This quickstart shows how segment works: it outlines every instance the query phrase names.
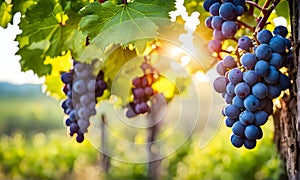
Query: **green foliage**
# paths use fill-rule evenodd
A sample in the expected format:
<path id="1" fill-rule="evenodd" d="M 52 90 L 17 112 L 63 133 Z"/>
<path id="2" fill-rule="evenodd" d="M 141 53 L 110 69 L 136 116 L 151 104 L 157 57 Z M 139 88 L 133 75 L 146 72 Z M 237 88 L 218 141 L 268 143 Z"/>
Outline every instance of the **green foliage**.
<path id="1" fill-rule="evenodd" d="M 80 18 L 79 14 L 75 11 L 78 11 L 78 7 L 74 7 L 71 1 L 65 1 L 65 3 L 59 2 L 53 0 L 51 1 L 38 1 L 38 3 L 26 11 L 25 16 L 21 19 L 20 28 L 24 32 L 16 37 L 20 44 L 20 49 L 17 54 L 21 56 L 21 66 L 24 71 L 31 69 L 40 76 L 42 76 L 50 73 L 52 69 L 47 66 L 45 66 L 43 62 L 47 56 L 54 57 L 61 55 L 64 51 L 73 50 L 74 52 L 73 56 L 76 58 L 81 50 L 84 47 L 85 39 L 78 30 L 78 25 Z"/>
<path id="2" fill-rule="evenodd" d="M 103 50 L 108 46 L 112 44 L 119 44 L 127 46 L 128 44 L 132 44 L 135 46 L 138 53 L 142 53 L 146 48 L 147 42 L 155 39 L 159 27 L 159 23 L 156 18 L 164 18 L 169 19 L 168 11 L 174 10 L 174 1 L 158 0 L 136 0 L 132 3 L 117 5 L 110 1 L 101 4 L 97 2 L 92 3 L 85 7 L 81 12 L 83 17 L 80 23 L 80 27 L 84 34 L 89 36 L 94 43 Z"/>
<path id="3" fill-rule="evenodd" d="M 2 2 L 0 6 L 0 26 L 3 26 L 1 27 L 6 28 L 8 23 L 11 21 L 12 17 L 11 10 L 12 12 L 12 5 L 5 2 Z"/>

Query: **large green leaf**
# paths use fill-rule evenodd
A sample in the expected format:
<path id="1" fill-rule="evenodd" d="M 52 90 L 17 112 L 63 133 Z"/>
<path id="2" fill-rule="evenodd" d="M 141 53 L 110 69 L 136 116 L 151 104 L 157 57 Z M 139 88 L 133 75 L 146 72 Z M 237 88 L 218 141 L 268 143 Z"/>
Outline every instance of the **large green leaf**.
<path id="1" fill-rule="evenodd" d="M 126 4 L 118 5 L 109 1 L 101 4 L 97 2 L 91 3 L 81 11 L 83 17 L 80 23 L 80 27 L 84 34 L 89 36 L 95 44 L 103 50 L 108 46 L 112 44 L 120 44 L 125 46 L 131 43 L 136 46 L 138 52 L 143 52 L 148 42 L 156 38 L 158 28 L 169 19 L 169 12 L 174 9 L 174 1 L 160 0 L 135 0 L 134 2 Z M 163 19 L 166 21 L 161 21 Z"/>
<path id="2" fill-rule="evenodd" d="M 2 2 L 0 6 L 0 26 L 3 26 L 1 27 L 6 28 L 9 22 L 11 21 L 12 17 L 11 10 L 12 12 L 12 4 L 9 4 L 5 2 Z"/>
<path id="3" fill-rule="evenodd" d="M 32 56 L 40 57 L 42 63 L 45 60 L 47 56 L 52 57 L 61 56 L 65 51 L 72 50 L 72 56 L 77 59 L 82 52 L 85 46 L 85 38 L 78 29 L 78 24 L 80 20 L 80 15 L 76 12 L 85 5 L 84 4 L 77 2 L 61 0 L 62 1 L 50 0 L 45 1 L 43 0 L 38 0 L 37 4 L 32 6 L 26 10 L 25 16 L 21 18 L 20 27 L 23 33 L 17 36 L 17 40 L 19 41 L 20 51 L 21 52 L 23 48 L 30 48 Z M 17 52 L 22 58 L 21 62 L 23 62 L 22 69 L 27 70 L 31 69 L 40 76 L 51 72 L 45 73 L 45 70 L 31 66 L 37 60 L 34 58 L 30 59 L 22 56 L 25 54 Z"/>

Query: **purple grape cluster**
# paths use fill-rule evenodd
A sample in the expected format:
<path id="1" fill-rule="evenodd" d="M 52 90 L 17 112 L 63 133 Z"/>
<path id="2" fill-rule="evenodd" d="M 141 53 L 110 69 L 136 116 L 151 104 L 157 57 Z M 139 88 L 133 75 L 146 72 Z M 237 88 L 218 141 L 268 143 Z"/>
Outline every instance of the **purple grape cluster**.
<path id="1" fill-rule="evenodd" d="M 103 71 L 100 71 L 96 78 L 93 72 L 92 65 L 78 62 L 74 61 L 74 68 L 69 71 L 71 72 L 65 72 L 61 74 L 61 80 L 65 85 L 63 91 L 67 95 L 67 99 L 62 102 L 62 107 L 65 113 L 69 117 L 65 120 L 65 124 L 69 127 L 71 137 L 72 136 L 77 133 L 76 141 L 80 143 L 84 140 L 84 134 L 87 130 L 90 124 L 89 120 L 90 116 L 92 116 L 96 114 L 95 106 L 97 102 L 96 98 L 102 96 L 105 89 L 107 89 L 107 85 L 104 79 L 104 75 Z"/>
<path id="2" fill-rule="evenodd" d="M 156 94 L 156 93 L 151 86 L 155 81 L 158 77 L 158 73 L 155 70 L 151 65 L 149 61 L 144 61 L 146 62 L 143 62 L 141 66 L 140 66 L 143 71 L 143 75 L 139 77 L 135 77 L 132 81 L 132 87 L 133 101 L 129 103 L 129 107 L 126 113 L 127 118 L 131 118 L 139 114 L 142 114 L 149 113 L 151 110 L 148 104 L 147 103 L 154 94 Z"/>
<path id="3" fill-rule="evenodd" d="M 209 51 L 213 52 L 217 52 L 217 53 L 222 51 L 222 41 L 227 40 L 225 39 L 233 38 L 239 28 L 235 21 L 237 17 L 243 15 L 247 8 L 246 3 L 245 5 L 245 0 L 234 0 L 230 1 L 210 0 L 205 0 L 203 4 L 204 9 L 208 12 L 209 12 L 211 16 L 207 17 L 205 21 L 205 24 L 207 28 L 213 29 L 213 33 L 214 39 L 212 40 L 208 43 L 208 47 Z"/>
<path id="4" fill-rule="evenodd" d="M 222 111 L 223 115 L 226 116 L 225 121 L 226 126 L 232 128 L 231 144 L 238 148 L 244 145 L 248 149 L 253 149 L 256 145 L 256 141 L 264 136 L 261 128 L 267 121 L 269 115 L 273 114 L 273 102 L 272 100 L 280 96 L 281 92 L 289 88 L 291 84 L 289 77 L 281 71 L 285 64 L 291 57 L 291 44 L 290 40 L 284 37 L 288 34 L 287 28 L 283 26 L 278 26 L 274 29 L 273 33 L 267 30 L 260 31 L 257 35 L 258 44 L 254 44 L 249 37 L 245 36 L 240 39 L 238 44 L 240 56 L 239 63 L 231 56 L 225 56 L 223 60 L 219 61 L 216 67 L 217 71 L 221 76 L 216 78 L 213 83 L 214 88 L 216 92 L 221 93 L 227 104 Z"/>

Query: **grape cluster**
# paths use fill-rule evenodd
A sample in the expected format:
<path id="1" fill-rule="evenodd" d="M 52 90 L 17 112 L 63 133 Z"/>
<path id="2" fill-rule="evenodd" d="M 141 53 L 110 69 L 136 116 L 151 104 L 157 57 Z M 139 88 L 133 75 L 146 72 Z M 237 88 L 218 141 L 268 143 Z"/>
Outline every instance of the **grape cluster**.
<path id="1" fill-rule="evenodd" d="M 213 33 L 214 39 L 212 40 L 208 43 L 208 47 L 209 51 L 214 52 L 221 52 L 222 50 L 222 41 L 231 38 L 233 38 L 236 33 L 237 32 L 239 27 L 235 21 L 237 17 L 243 15 L 247 8 L 246 3 L 245 5 L 245 0 L 219 1 L 221 0 L 205 0 L 203 4 L 204 9 L 212 15 L 206 18 L 205 23 L 206 27 L 213 29 Z"/>
<path id="2" fill-rule="evenodd" d="M 97 102 L 96 98 L 102 96 L 105 89 L 107 89 L 107 85 L 104 79 L 104 75 L 103 71 L 100 71 L 96 78 L 93 72 L 92 65 L 88 64 L 81 63 L 74 61 L 74 69 L 70 70 L 70 72 L 65 72 L 61 74 L 61 80 L 65 85 L 63 91 L 67 95 L 67 99 L 62 102 L 62 108 L 64 109 L 64 113 L 69 116 L 64 123 L 69 127 L 71 137 L 72 136 L 77 133 L 76 141 L 80 143 L 84 140 L 84 133 L 87 132 L 87 129 L 90 124 L 89 120 L 90 116 L 95 115 L 96 111 L 95 106 Z"/>
<path id="3" fill-rule="evenodd" d="M 145 60 L 140 67 L 143 71 L 143 75 L 139 77 L 135 77 L 132 81 L 132 89 L 133 99 L 134 100 L 129 103 L 129 107 L 126 113 L 127 118 L 132 118 L 138 114 L 142 114 L 149 113 L 151 110 L 148 104 L 147 103 L 151 97 L 152 96 L 156 93 L 151 86 L 155 81 L 158 77 L 158 74 L 152 66 L 149 61 L 150 60 Z"/>
<path id="4" fill-rule="evenodd" d="M 222 112 L 225 117 L 225 123 L 227 127 L 232 127 L 231 143 L 236 147 L 240 147 L 244 145 L 247 149 L 253 149 L 256 145 L 256 140 L 260 139 L 264 136 L 261 127 L 267 122 L 268 118 L 273 112 L 273 102 L 272 100 L 280 96 L 281 92 L 289 88 L 291 85 L 290 79 L 285 73 L 283 68 L 286 62 L 290 60 L 291 56 L 291 43 L 289 39 L 285 38 L 288 33 L 287 28 L 283 26 L 277 26 L 272 33 L 268 30 L 263 30 L 257 33 L 257 42 L 252 41 L 248 36 L 241 37 L 238 41 L 239 52 L 238 61 L 231 55 L 225 56 L 216 66 L 216 70 L 221 76 L 216 78 L 213 83 L 214 88 L 216 92 L 221 93 L 227 105 L 224 108 Z"/>

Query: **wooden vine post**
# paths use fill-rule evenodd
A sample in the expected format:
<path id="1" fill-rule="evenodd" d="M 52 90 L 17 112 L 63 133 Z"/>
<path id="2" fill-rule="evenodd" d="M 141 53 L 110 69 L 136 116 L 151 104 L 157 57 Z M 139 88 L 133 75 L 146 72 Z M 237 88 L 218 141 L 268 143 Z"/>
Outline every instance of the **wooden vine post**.
<path id="1" fill-rule="evenodd" d="M 273 116 L 274 119 L 275 133 L 274 141 L 278 148 L 280 154 L 282 158 L 285 163 L 285 169 L 286 171 L 282 178 L 286 179 L 295 180 L 300 179 L 299 167 L 300 153 L 300 114 L 300 106 L 298 105 L 300 98 L 300 92 L 297 91 L 300 90 L 300 71 L 299 64 L 300 66 L 299 47 L 299 10 L 300 10 L 298 1 L 290 0 L 289 2 L 292 33 L 292 39 L 294 50 L 293 52 L 294 58 L 289 60 L 288 68 L 289 72 L 292 82 L 294 82 L 289 94 L 286 94 L 281 100 L 278 108 Z"/>

